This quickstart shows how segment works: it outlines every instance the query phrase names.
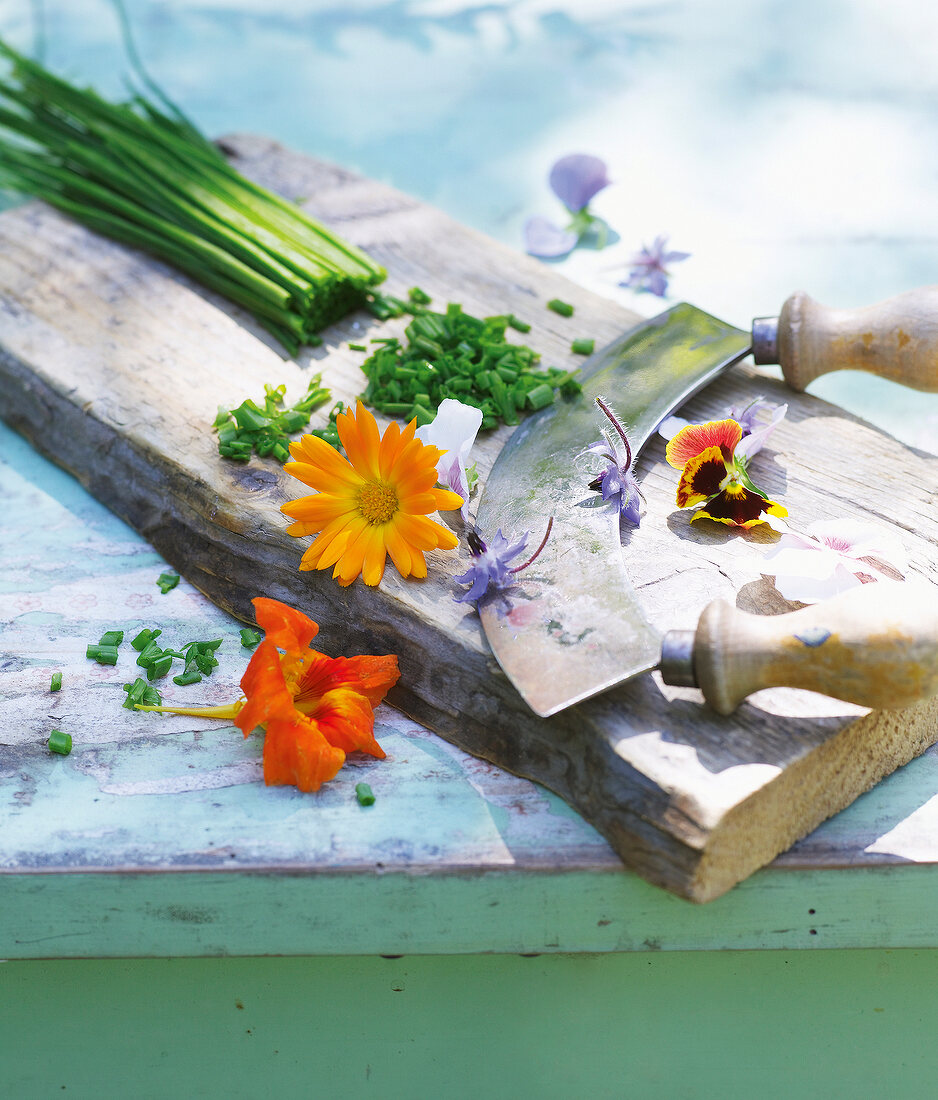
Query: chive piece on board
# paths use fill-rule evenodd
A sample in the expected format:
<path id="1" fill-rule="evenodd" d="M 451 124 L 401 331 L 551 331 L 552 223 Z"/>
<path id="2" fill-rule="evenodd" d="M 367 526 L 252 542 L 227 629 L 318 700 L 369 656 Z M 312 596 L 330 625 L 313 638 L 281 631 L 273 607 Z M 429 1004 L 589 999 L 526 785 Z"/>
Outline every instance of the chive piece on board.
<path id="1" fill-rule="evenodd" d="M 508 314 L 508 326 L 521 333 L 528 333 L 531 329 L 531 325 L 528 323 L 518 318 L 513 314 Z"/>
<path id="2" fill-rule="evenodd" d="M 567 317 L 573 316 L 574 311 L 574 307 L 570 304 L 555 298 L 547 302 L 547 308 L 560 315 Z"/>
<path id="3" fill-rule="evenodd" d="M 122 643 L 124 636 L 124 631 L 120 630 L 112 630 L 104 633 L 99 640 L 98 645 L 118 646 Z"/>
<path id="4" fill-rule="evenodd" d="M 355 788 L 356 796 L 360 805 L 365 806 L 369 806 L 375 804 L 375 797 L 370 786 L 365 783 L 358 783 Z"/>
<path id="5" fill-rule="evenodd" d="M 246 648 L 251 649 L 255 648 L 259 643 L 261 639 L 261 635 L 249 627 L 240 629 L 241 645 Z"/>
<path id="6" fill-rule="evenodd" d="M 357 343 L 351 343 L 351 341 L 348 345 L 349 350 L 360 352 L 365 352 L 368 350 L 367 346 Z"/>
<path id="7" fill-rule="evenodd" d="M 156 582 L 160 588 L 162 593 L 166 594 L 178 585 L 180 578 L 179 574 L 167 573 L 161 573 Z"/>
<path id="8" fill-rule="evenodd" d="M 595 346 L 595 339 L 579 338 L 573 341 L 571 345 L 572 352 L 576 354 L 588 356 L 593 354 Z"/>
<path id="9" fill-rule="evenodd" d="M 72 739 L 70 735 L 54 728 L 50 734 L 47 744 L 50 751 L 57 754 L 63 755 L 67 755 L 71 752 L 72 744 Z"/>
<path id="10" fill-rule="evenodd" d="M 50 692 L 56 692 L 60 690 L 62 685 L 62 674 L 59 670 L 52 674 L 50 686 Z"/>

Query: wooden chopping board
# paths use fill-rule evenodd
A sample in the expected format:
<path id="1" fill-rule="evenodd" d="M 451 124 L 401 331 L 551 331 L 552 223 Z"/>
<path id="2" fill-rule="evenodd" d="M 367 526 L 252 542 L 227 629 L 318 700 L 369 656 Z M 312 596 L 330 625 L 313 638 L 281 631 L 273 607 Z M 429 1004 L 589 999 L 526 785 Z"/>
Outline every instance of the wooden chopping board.
<path id="1" fill-rule="evenodd" d="M 760 693 L 728 720 L 711 714 L 694 691 L 668 688 L 651 674 L 546 721 L 532 715 L 493 660 L 474 611 L 454 601 L 454 576 L 466 570 L 467 549 L 434 553 L 425 582 L 402 581 L 390 565 L 380 588 L 340 588 L 327 573 L 299 573 L 297 566 L 306 541 L 288 537 L 280 504 L 307 491 L 267 458 L 243 466 L 219 459 L 211 426 L 217 407 L 261 397 L 265 383 L 286 383 L 288 401 L 302 394 L 311 373 L 321 370 L 336 399 L 350 400 L 363 389 L 362 357 L 346 345 L 399 332 L 404 321 L 379 322 L 362 312 L 326 333 L 326 343 L 291 362 L 247 316 L 162 264 L 90 233 L 38 203 L 0 215 L 0 413 L 41 451 L 69 470 L 216 603 L 248 621 L 256 594 L 278 598 L 306 610 L 322 627 L 316 643 L 330 653 L 395 652 L 403 675 L 389 701 L 461 747 L 553 789 L 603 833 L 629 868 L 676 893 L 700 902 L 718 896 L 938 739 L 938 700 L 899 711 L 873 713 L 805 692 L 778 690 Z M 576 365 L 570 339 L 587 335 L 603 346 L 637 321 L 636 315 L 568 282 L 547 266 L 496 243 L 403 194 L 250 135 L 224 141 L 241 171 L 306 206 L 388 267 L 391 294 L 420 284 L 439 306 L 455 300 L 477 316 L 511 311 L 534 325 L 524 340 L 542 353 L 544 365 Z M 748 368 L 736 368 L 694 400 L 686 412 L 692 419 L 722 415 L 730 404 L 761 394 L 790 404 L 788 416 L 756 463 L 757 480 L 802 526 L 818 518 L 859 517 L 894 528 L 905 542 L 913 571 L 938 580 L 938 459 L 909 449 L 870 425 Z M 717 525 L 695 524 L 673 504 L 677 473 L 665 464 L 663 442 L 651 441 L 637 466 L 649 513 L 629 543 L 629 570 L 658 628 L 692 628 L 703 606 L 717 595 L 766 614 L 789 609 L 760 571 L 769 531 L 739 535 Z M 502 429 L 476 444 L 481 483 L 511 429 Z M 554 296 L 575 304 L 574 318 L 560 318 L 544 306 Z"/>

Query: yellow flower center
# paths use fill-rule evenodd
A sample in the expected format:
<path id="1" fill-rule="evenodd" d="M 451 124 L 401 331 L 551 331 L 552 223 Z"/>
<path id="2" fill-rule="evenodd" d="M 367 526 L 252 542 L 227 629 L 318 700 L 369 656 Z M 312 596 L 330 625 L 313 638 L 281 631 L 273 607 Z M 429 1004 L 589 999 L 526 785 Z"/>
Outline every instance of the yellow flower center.
<path id="1" fill-rule="evenodd" d="M 362 515 L 370 524 L 377 525 L 388 523 L 392 519 L 399 507 L 399 500 L 395 487 L 380 481 L 372 481 L 365 484 L 360 491 L 359 500 L 359 509 Z"/>

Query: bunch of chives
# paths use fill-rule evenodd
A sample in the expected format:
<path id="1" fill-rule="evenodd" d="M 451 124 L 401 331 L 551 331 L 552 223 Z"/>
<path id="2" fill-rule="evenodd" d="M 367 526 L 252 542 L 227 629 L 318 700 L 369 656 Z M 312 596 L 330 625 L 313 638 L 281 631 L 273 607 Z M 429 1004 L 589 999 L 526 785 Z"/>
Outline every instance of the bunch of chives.
<path id="1" fill-rule="evenodd" d="M 369 299 L 370 288 L 384 280 L 385 269 L 290 202 L 247 180 L 228 164 L 221 152 L 181 115 L 171 115 L 139 94 L 126 104 L 112 104 L 93 92 L 69 84 L 0 40 L 0 55 L 12 63 L 8 79 L 0 79 L 0 127 L 8 133 L 0 139 L 0 185 L 42 199 L 96 231 L 160 257 L 247 310 L 294 355 L 303 343 L 319 343 L 317 333 Z"/>

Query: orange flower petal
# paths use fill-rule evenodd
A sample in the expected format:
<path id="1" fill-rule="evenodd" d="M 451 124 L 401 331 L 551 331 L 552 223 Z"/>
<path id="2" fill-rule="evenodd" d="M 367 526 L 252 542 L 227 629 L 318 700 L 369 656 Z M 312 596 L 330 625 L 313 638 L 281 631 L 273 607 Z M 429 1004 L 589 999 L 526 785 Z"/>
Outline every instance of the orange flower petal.
<path id="1" fill-rule="evenodd" d="M 458 545 L 458 538 L 448 529 L 424 516 L 402 514 L 396 516 L 396 526 L 399 533 L 413 548 L 424 551 L 440 548 L 451 549 Z"/>
<path id="2" fill-rule="evenodd" d="M 352 467 L 368 480 L 373 480 L 379 477 L 379 456 L 380 442 L 376 420 L 370 411 L 359 401 L 355 411 L 347 410 L 336 418 L 336 424 L 339 436 Z"/>
<path id="3" fill-rule="evenodd" d="M 400 436 L 401 434 L 399 425 L 395 422 L 390 422 L 379 444 L 378 463 L 379 475 L 383 480 L 388 478 L 401 448 Z"/>
<path id="4" fill-rule="evenodd" d="M 301 561 L 300 569 L 330 568 L 344 552 L 349 543 L 365 525 L 365 521 L 358 517 L 345 515 L 327 525 L 307 549 Z"/>
<path id="5" fill-rule="evenodd" d="M 729 419 L 718 421 L 710 421 L 703 424 L 691 424 L 683 428 L 668 442 L 666 450 L 666 460 L 673 466 L 682 470 L 689 461 L 711 447 L 718 447 L 727 463 L 731 460 L 736 447 L 742 436 L 742 429 L 737 421 Z"/>
<path id="6" fill-rule="evenodd" d="M 373 736 L 374 714 L 371 704 L 365 697 L 347 688 L 339 688 L 330 691 L 320 698 L 315 711 L 310 717 L 329 744 L 346 752 L 363 751 L 382 760 L 386 755 Z"/>
<path id="7" fill-rule="evenodd" d="M 419 551 L 413 550 L 399 532 L 396 524 L 389 524 L 385 533 L 385 544 L 394 564 L 401 576 L 406 578 L 411 575 L 413 571 L 412 564 L 414 555 L 419 555 Z"/>
<path id="8" fill-rule="evenodd" d="M 279 648 L 289 650 L 302 650 L 308 648 L 311 641 L 319 632 L 318 625 L 305 614 L 279 601 L 269 598 L 259 597 L 252 600 L 255 611 L 256 623 L 265 631 L 265 640 L 272 643 Z"/>
<path id="9" fill-rule="evenodd" d="M 676 501 L 679 507 L 684 508 L 708 499 L 718 493 L 727 475 L 727 468 L 720 448 L 714 445 L 690 459 L 684 469 L 677 488 Z"/>
<path id="10" fill-rule="evenodd" d="M 277 647 L 265 637 L 256 649 L 241 680 L 241 687 L 247 700 L 235 718 L 233 722 L 247 737 L 256 727 L 273 719 L 288 720 L 295 712 L 294 698 L 286 686 Z"/>
<path id="11" fill-rule="evenodd" d="M 319 437 L 306 434 L 298 441 L 289 443 L 290 454 L 297 463 L 317 466 L 335 479 L 359 480 L 351 463 L 334 448 Z"/>
<path id="12" fill-rule="evenodd" d="M 285 472 L 315 490 L 353 499 L 355 494 L 359 491 L 364 479 L 349 466 L 350 473 L 344 472 L 340 475 L 335 475 L 317 464 L 294 461 L 284 465 Z"/>
<path id="13" fill-rule="evenodd" d="M 365 584 L 373 587 L 379 584 L 383 576 L 387 554 L 383 526 L 372 526 L 367 535 L 362 570 L 362 578 Z"/>
<path id="14" fill-rule="evenodd" d="M 281 505 L 281 513 L 300 521 L 311 527 L 311 533 L 322 529 L 329 523 L 350 511 L 348 501 L 326 493 L 320 493 L 314 496 L 305 496 Z"/>
<path id="15" fill-rule="evenodd" d="M 271 721 L 266 731 L 263 754 L 264 781 L 268 785 L 295 785 L 300 791 L 313 792 L 335 776 L 345 762 L 345 751 L 330 744 L 316 723 L 298 714 L 291 721 Z"/>

